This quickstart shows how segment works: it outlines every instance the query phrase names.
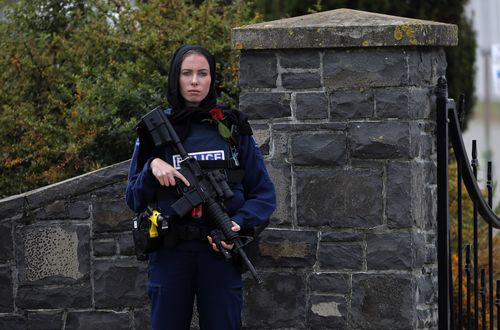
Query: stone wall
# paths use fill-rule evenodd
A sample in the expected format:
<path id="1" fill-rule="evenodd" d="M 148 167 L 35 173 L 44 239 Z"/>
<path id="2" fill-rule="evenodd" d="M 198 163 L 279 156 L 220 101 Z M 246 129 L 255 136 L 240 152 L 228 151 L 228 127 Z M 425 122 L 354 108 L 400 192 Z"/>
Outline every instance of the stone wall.
<path id="1" fill-rule="evenodd" d="M 435 121 L 432 104 L 432 92 L 438 76 L 444 74 L 446 66 L 443 47 L 457 44 L 456 26 L 348 10 L 336 10 L 300 17 L 233 29 L 233 46 L 241 51 L 240 74 L 240 109 L 250 115 L 255 133 L 278 191 L 278 207 L 259 244 L 261 257 L 256 265 L 265 283 L 258 287 L 249 274 L 245 275 L 244 329 L 437 329 L 437 273 L 435 239 Z M 88 329 L 93 328 L 144 329 L 149 327 L 146 288 L 146 264 L 135 260 L 130 232 L 131 213 L 123 202 L 128 161 L 95 172 L 47 187 L 0 201 L 0 310 L 0 329 Z"/>
<path id="2" fill-rule="evenodd" d="M 443 47 L 456 44 L 456 26 L 341 9 L 332 11 L 233 29 L 233 46 L 240 50 L 240 109 L 250 115 L 268 161 L 268 167 L 278 187 L 278 208 L 270 228 L 263 235 L 260 267 L 266 278 L 265 286 L 249 288 L 246 324 L 252 328 L 367 329 L 422 329 L 437 328 L 437 287 L 436 234 L 435 122 L 433 90 L 439 76 L 445 74 L 446 62 Z"/>
<path id="3" fill-rule="evenodd" d="M 0 329 L 138 329 L 144 329 L 149 323 L 149 310 L 146 292 L 147 264 L 135 260 L 130 228 L 133 213 L 128 210 L 124 202 L 124 195 L 129 161 L 24 194 L 11 197 L 0 201 L 0 298 Z"/>

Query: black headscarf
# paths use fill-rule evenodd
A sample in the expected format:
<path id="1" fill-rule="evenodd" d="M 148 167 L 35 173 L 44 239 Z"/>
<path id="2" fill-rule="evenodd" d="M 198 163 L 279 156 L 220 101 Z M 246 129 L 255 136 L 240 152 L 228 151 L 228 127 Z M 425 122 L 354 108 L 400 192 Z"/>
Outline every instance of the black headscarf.
<path id="1" fill-rule="evenodd" d="M 215 86 L 216 79 L 215 64 L 215 58 L 206 48 L 196 45 L 185 45 L 180 47 L 174 52 L 169 69 L 167 98 L 172 109 L 173 110 L 169 118 L 182 142 L 190 131 L 192 121 L 200 121 L 204 119 L 210 119 L 209 111 L 217 106 L 217 96 Z M 208 94 L 200 103 L 197 107 L 186 107 L 185 101 L 180 92 L 179 84 L 180 68 L 186 54 L 189 50 L 200 54 L 206 58 L 208 62 L 211 76 L 211 81 Z M 240 111 L 229 109 L 221 105 L 219 108 L 223 109 L 226 119 L 230 125 L 236 125 L 237 129 L 239 135 L 252 135 L 252 131 L 248 121 L 248 117 Z M 154 147 L 151 139 L 148 133 L 143 130 L 139 130 L 140 147 L 138 159 L 139 166 L 142 167 L 145 162 L 154 152 Z"/>
<path id="2" fill-rule="evenodd" d="M 189 132 L 192 120 L 201 120 L 209 117 L 208 111 L 216 106 L 217 102 L 217 96 L 215 86 L 216 77 L 215 62 L 215 58 L 206 48 L 196 45 L 183 45 L 174 52 L 169 69 L 168 83 L 167 98 L 172 109 L 172 113 L 170 120 L 181 140 L 185 138 Z M 200 103 L 197 107 L 186 107 L 185 101 L 180 92 L 179 81 L 181 65 L 186 54 L 191 51 L 200 54 L 205 57 L 209 65 L 211 80 L 208 94 Z"/>
<path id="3" fill-rule="evenodd" d="M 185 56 L 188 51 L 193 51 L 202 55 L 206 58 L 210 68 L 211 81 L 208 94 L 200 103 L 198 107 L 207 110 L 216 107 L 216 98 L 217 98 L 215 86 L 216 77 L 215 66 L 215 58 L 206 48 L 195 45 L 185 45 L 180 47 L 175 51 L 170 64 L 168 79 L 168 85 L 167 98 L 174 114 L 185 107 L 185 101 L 181 95 L 179 85 L 180 68 Z"/>

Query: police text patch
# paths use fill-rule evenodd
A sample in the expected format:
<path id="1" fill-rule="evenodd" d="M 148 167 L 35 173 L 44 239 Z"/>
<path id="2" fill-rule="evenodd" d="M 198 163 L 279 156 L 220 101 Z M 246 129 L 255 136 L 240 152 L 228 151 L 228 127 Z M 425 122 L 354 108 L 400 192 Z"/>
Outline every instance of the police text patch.
<path id="1" fill-rule="evenodd" d="M 213 151 L 205 151 L 201 152 L 189 153 L 189 155 L 193 157 L 197 160 L 225 160 L 224 150 L 215 150 Z M 172 156 L 172 163 L 175 168 L 178 169 L 180 168 L 181 157 L 177 154 Z"/>

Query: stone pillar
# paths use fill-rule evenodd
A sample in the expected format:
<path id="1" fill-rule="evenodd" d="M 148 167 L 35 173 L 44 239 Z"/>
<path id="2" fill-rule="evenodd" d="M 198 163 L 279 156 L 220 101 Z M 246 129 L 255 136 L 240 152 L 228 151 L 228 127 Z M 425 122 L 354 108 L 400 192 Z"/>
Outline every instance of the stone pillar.
<path id="1" fill-rule="evenodd" d="M 420 329 L 437 328 L 437 281 L 435 201 L 435 116 L 433 109 L 432 93 L 438 77 L 446 72 L 444 47 L 457 45 L 457 27 L 453 25 L 342 9 L 236 28 L 232 35 L 232 47 L 240 50 L 240 109 L 249 115 L 278 191 L 278 206 L 269 228 L 264 232 L 260 246 L 261 258 L 257 265 L 265 280 L 264 286 L 257 286 L 248 278 L 244 322 L 246 328 L 375 329 Z"/>

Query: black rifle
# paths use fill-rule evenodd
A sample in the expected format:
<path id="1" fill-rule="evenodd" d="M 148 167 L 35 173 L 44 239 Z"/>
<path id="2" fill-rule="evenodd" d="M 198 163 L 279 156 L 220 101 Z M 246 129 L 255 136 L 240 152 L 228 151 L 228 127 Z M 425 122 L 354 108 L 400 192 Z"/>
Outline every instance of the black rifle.
<path id="1" fill-rule="evenodd" d="M 190 183 L 189 187 L 185 186 L 181 181 L 177 180 L 178 191 L 182 194 L 181 198 L 174 203 L 172 207 L 178 216 L 182 217 L 194 208 L 202 204 L 207 211 L 208 215 L 222 235 L 215 231 L 211 231 L 211 236 L 219 249 L 228 260 L 231 256 L 229 252 L 222 247 L 219 241 L 223 240 L 234 244 L 233 251 L 240 255 L 256 281 L 260 284 L 262 281 L 246 254 L 243 247 L 250 242 L 251 238 L 246 237 L 246 242 L 241 241 L 243 237 L 232 231 L 232 222 L 222 202 L 234 196 L 228 184 L 226 174 L 222 171 L 217 170 L 209 171 L 203 171 L 198 161 L 186 152 L 175 130 L 161 108 L 155 108 L 141 119 L 138 125 L 138 130 L 145 129 L 149 134 L 155 147 L 165 146 L 170 143 L 179 154 L 181 158 L 179 171 Z"/>

